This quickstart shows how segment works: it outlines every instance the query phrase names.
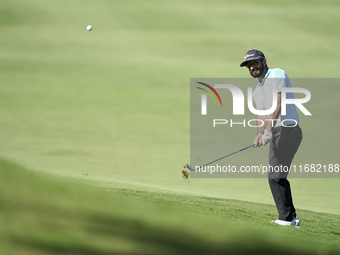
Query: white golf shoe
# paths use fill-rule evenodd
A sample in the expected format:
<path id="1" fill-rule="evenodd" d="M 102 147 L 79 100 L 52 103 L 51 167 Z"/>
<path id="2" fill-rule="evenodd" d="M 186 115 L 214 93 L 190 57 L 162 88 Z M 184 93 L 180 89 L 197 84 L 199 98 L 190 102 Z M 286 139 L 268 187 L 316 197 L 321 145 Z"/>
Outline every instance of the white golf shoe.
<path id="1" fill-rule="evenodd" d="M 290 226 L 290 225 L 294 226 L 298 228 L 300 228 L 300 223 L 299 216 L 295 217 L 292 221 L 287 221 L 279 220 L 279 219 L 271 221 L 273 223 L 284 226 Z"/>

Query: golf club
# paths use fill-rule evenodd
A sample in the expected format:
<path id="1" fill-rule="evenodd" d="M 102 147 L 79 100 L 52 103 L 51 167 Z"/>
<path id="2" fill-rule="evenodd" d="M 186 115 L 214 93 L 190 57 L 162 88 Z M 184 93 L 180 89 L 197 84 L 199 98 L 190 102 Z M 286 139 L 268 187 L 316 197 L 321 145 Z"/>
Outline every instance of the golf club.
<path id="1" fill-rule="evenodd" d="M 200 166 L 197 168 L 200 169 L 202 167 L 209 165 L 215 162 L 227 157 L 242 151 L 247 149 L 255 145 L 256 144 L 251 144 L 253 145 L 250 145 L 246 147 L 232 153 L 222 157 L 210 162 Z M 194 169 L 188 164 L 186 164 L 186 168 L 187 168 L 192 171 L 195 171 L 195 169 Z"/>

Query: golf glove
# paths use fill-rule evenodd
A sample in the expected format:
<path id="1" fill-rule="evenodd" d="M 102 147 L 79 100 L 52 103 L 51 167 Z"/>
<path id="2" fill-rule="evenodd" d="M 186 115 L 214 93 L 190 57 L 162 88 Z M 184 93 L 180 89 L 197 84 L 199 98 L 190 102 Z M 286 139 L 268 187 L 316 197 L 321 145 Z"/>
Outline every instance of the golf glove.
<path id="1" fill-rule="evenodd" d="M 265 128 L 264 133 L 261 138 L 260 140 L 260 144 L 265 145 L 267 145 L 265 144 L 271 141 L 273 136 L 272 137 L 272 132 L 270 132 L 266 129 Z"/>

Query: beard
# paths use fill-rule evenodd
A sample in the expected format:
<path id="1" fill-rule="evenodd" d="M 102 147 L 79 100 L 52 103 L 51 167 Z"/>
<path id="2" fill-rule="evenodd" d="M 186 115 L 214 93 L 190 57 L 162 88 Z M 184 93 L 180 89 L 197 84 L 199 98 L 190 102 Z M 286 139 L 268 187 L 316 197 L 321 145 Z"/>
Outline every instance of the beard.
<path id="1" fill-rule="evenodd" d="M 261 65 L 260 68 L 254 67 L 251 71 L 250 69 L 250 73 L 253 78 L 257 78 L 261 76 L 263 74 L 265 67 L 263 63 L 261 61 Z"/>

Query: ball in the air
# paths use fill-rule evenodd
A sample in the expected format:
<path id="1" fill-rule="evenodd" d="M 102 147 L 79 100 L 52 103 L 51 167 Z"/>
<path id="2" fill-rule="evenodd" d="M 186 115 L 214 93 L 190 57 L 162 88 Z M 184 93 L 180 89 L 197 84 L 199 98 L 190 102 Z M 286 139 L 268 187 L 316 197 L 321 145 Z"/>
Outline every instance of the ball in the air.
<path id="1" fill-rule="evenodd" d="M 87 28 L 88 31 L 91 31 L 92 30 L 92 26 L 90 25 L 88 25 Z"/>

